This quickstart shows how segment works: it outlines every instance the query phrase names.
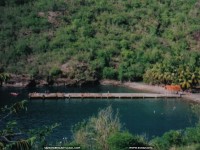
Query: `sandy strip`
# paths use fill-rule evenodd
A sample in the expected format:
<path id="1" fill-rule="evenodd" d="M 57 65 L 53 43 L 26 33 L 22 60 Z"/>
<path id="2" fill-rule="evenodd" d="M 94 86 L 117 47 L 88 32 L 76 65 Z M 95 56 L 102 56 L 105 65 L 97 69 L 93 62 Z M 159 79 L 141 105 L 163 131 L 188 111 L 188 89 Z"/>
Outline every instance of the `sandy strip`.
<path id="1" fill-rule="evenodd" d="M 99 82 L 103 85 L 116 85 L 123 86 L 134 89 L 139 90 L 147 91 L 155 93 L 160 93 L 162 94 L 171 93 L 171 91 L 166 90 L 164 87 L 160 86 L 149 85 L 141 82 L 127 82 L 121 83 L 120 81 L 112 80 L 103 80 Z M 187 100 L 190 100 L 194 102 L 200 103 L 200 93 L 189 93 L 183 92 L 182 95 L 183 93 L 182 97 Z"/>

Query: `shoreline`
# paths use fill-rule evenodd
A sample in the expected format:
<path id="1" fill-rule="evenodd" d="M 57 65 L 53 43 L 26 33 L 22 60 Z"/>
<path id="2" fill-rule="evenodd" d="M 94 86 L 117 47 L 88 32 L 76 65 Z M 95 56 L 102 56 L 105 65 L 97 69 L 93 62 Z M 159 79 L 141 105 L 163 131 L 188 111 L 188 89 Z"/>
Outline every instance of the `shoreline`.
<path id="1" fill-rule="evenodd" d="M 121 83 L 120 81 L 112 80 L 101 80 L 100 83 L 102 85 L 107 85 L 122 86 L 133 89 L 138 90 L 147 91 L 153 93 L 164 94 L 171 93 L 173 93 L 167 90 L 162 86 L 153 85 L 149 85 L 142 82 L 125 82 Z M 188 93 L 184 92 L 181 94 L 181 98 L 183 98 L 183 99 L 191 102 L 200 103 L 200 93 Z"/>
<path id="2" fill-rule="evenodd" d="M 150 93 L 165 94 L 169 93 L 170 94 L 174 93 L 165 89 L 164 86 L 152 85 L 146 84 L 142 82 L 125 82 L 121 83 L 120 81 L 114 80 L 108 80 L 104 79 L 106 80 L 100 80 L 99 83 L 101 85 L 108 85 L 119 86 L 123 86 L 127 88 L 143 91 L 150 92 Z M 182 91 L 181 96 L 183 99 L 191 102 L 200 103 L 200 93 L 191 93 L 183 92 Z M 65 83 L 67 82 L 68 84 L 64 84 L 63 82 L 64 80 L 62 80 L 51 86 L 75 86 L 79 85 L 73 80 L 65 80 Z M 20 83 L 10 84 L 5 84 L 1 87 L 14 87 L 25 88 L 27 84 L 27 82 L 23 83 L 24 82 L 18 82 Z M 45 86 L 47 85 L 45 81 L 43 80 L 42 80 L 39 82 L 44 84 L 39 84 L 35 87 L 40 87 Z M 91 84 L 92 86 L 95 84 L 92 82 L 93 84 Z M 83 86 L 84 88 L 84 85 Z"/>

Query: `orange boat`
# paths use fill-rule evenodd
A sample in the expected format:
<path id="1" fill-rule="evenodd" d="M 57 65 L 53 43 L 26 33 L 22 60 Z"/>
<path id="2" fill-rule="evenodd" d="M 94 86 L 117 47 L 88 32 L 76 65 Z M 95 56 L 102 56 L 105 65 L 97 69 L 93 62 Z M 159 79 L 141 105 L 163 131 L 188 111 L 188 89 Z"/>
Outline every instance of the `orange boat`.
<path id="1" fill-rule="evenodd" d="M 165 89 L 172 91 L 181 91 L 182 90 L 180 86 L 181 85 L 167 85 L 166 84 Z"/>

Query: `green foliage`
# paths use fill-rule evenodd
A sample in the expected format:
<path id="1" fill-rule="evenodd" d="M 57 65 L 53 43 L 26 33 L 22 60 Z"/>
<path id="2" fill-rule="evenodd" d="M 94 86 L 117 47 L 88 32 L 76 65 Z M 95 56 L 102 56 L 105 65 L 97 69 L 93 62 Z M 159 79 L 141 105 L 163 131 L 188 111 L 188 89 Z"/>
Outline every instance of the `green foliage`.
<path id="1" fill-rule="evenodd" d="M 32 77 L 36 77 L 37 76 L 39 72 L 38 68 L 33 68 L 29 71 L 29 75 Z"/>
<path id="2" fill-rule="evenodd" d="M 182 143 L 182 135 L 181 131 L 170 131 L 166 133 L 163 135 L 163 138 L 170 143 L 168 144 L 170 145 L 178 145 Z"/>
<path id="3" fill-rule="evenodd" d="M 200 139 L 199 141 L 200 135 L 200 126 L 198 125 L 194 128 L 186 128 L 186 131 L 185 129 L 183 140 L 184 138 L 184 143 L 190 144 L 195 143 L 200 143 Z"/>
<path id="4" fill-rule="evenodd" d="M 0 122 L 3 128 L 0 132 L 0 149 L 7 150 L 22 150 L 37 149 L 41 149 L 46 145 L 46 141 L 45 139 L 52 131 L 52 130 L 58 126 L 60 125 L 56 123 L 53 125 L 49 126 L 45 126 L 39 129 L 33 129 L 25 133 L 23 133 L 23 130 L 18 128 L 17 123 L 17 122 L 13 120 L 9 121 L 6 120 L 13 114 L 17 114 L 20 112 L 25 109 L 26 111 L 26 106 L 27 102 L 28 101 L 24 100 L 23 101 L 15 103 L 9 107 L 7 106 L 6 106 L 3 108 L 1 108 Z"/>
<path id="5" fill-rule="evenodd" d="M 36 74 L 44 76 L 49 75 L 49 70 L 54 66 L 60 66 L 63 64 L 71 62 L 78 64 L 85 63 L 89 73 L 87 78 L 91 78 L 98 77 L 98 79 L 105 78 L 113 79 L 137 81 L 144 79 L 148 83 L 158 84 L 162 83 L 167 84 L 180 84 L 185 89 L 194 87 L 198 84 L 196 79 L 192 79 L 187 76 L 199 75 L 200 58 L 199 45 L 200 17 L 198 11 L 199 9 L 198 0 L 186 1 L 173 0 L 171 1 L 160 1 L 154 0 L 150 1 L 138 1 L 118 0 L 113 2 L 112 0 L 83 0 L 74 1 L 56 0 L 7 0 L 1 0 L 0 5 L 1 30 L 0 33 L 0 57 L 1 63 L 7 72 L 11 73 L 28 74 Z M 188 67 L 190 71 L 179 77 L 179 81 L 173 76 L 180 75 L 177 71 L 181 68 L 184 72 Z M 155 69 L 157 65 L 161 65 L 162 71 Z M 75 74 L 81 71 L 80 67 L 78 72 L 76 68 L 71 74 Z M 73 76 L 79 80 L 85 75 Z M 38 71 L 34 71 L 33 66 L 37 66 Z M 155 73 L 157 77 L 149 77 Z M 69 75 L 69 72 L 64 73 Z"/>
<path id="6" fill-rule="evenodd" d="M 162 137 L 153 139 L 151 142 L 152 144 L 155 148 L 155 149 L 162 150 L 160 149 L 165 150 L 171 149 L 170 148 L 173 146 L 179 146 L 183 144 L 182 134 L 181 131 L 168 131 L 170 132 L 166 132 Z"/>
<path id="7" fill-rule="evenodd" d="M 186 128 L 185 130 L 181 131 L 171 131 L 167 132 L 161 137 L 154 138 L 154 139 L 150 141 L 150 144 L 157 150 L 167 150 L 171 148 L 172 147 L 178 147 L 200 143 L 200 128 L 198 124 L 196 127 L 194 127 Z"/>
<path id="8" fill-rule="evenodd" d="M 46 126 L 46 125 L 43 126 L 37 129 L 33 129 L 29 130 L 28 135 L 29 133 L 29 135 L 32 139 L 32 144 L 33 142 L 32 147 L 34 149 L 41 149 L 45 146 L 47 145 L 46 137 L 50 135 L 56 127 L 60 126 L 60 124 L 56 123 L 54 123 L 54 124 Z"/>
<path id="9" fill-rule="evenodd" d="M 98 117 L 92 117 L 87 121 L 82 122 L 78 124 L 73 127 L 73 135 L 75 143 L 79 144 L 86 148 L 87 149 L 108 149 L 108 145 L 107 141 L 110 135 L 111 135 L 119 131 L 121 126 L 120 122 L 119 121 L 118 114 L 114 115 L 114 113 L 111 107 L 112 106 L 110 106 L 105 109 L 101 110 L 100 110 L 97 116 Z"/>
<path id="10" fill-rule="evenodd" d="M 155 65 L 154 65 L 152 69 L 146 71 L 146 72 L 143 77 L 145 82 L 153 84 L 179 84 L 183 90 L 187 89 L 191 89 L 193 88 L 200 83 L 200 79 L 199 68 L 195 67 L 194 68 L 190 67 L 189 68 L 189 64 L 184 64 L 184 61 L 182 65 L 177 65 L 176 62 L 169 62 L 171 63 L 169 66 L 168 62 L 163 62 L 162 64 L 158 63 Z M 196 66 L 197 64 L 193 65 Z M 180 61 L 182 61 L 181 59 Z"/>
<path id="11" fill-rule="evenodd" d="M 178 150 L 199 150 L 200 146 L 199 144 L 193 144 L 191 145 L 184 146 L 178 147 L 174 147 L 171 149 Z"/>
<path id="12" fill-rule="evenodd" d="M 103 70 L 103 78 L 108 79 L 116 79 L 117 77 L 117 72 L 114 68 L 110 67 L 105 67 Z"/>
<path id="13" fill-rule="evenodd" d="M 52 67 L 50 71 L 49 70 L 49 75 L 52 76 L 57 76 L 63 73 L 62 72 L 60 69 L 61 68 L 56 67 Z"/>
<path id="14" fill-rule="evenodd" d="M 126 150 L 131 149 L 128 147 L 143 147 L 148 146 L 147 142 L 141 137 L 139 136 L 135 136 L 131 134 L 128 132 L 118 132 L 113 134 L 109 137 L 108 141 L 109 147 L 110 150 Z"/>
<path id="15" fill-rule="evenodd" d="M 17 141 L 12 143 L 8 145 L 3 149 L 7 150 L 15 150 L 13 149 L 18 150 L 27 150 L 32 148 L 33 143 L 35 139 L 35 137 L 34 137 L 24 140 Z"/>
<path id="16" fill-rule="evenodd" d="M 19 113 L 22 109 L 25 109 L 26 111 L 27 107 L 26 108 L 27 101 L 26 100 L 22 100 L 24 101 L 17 102 L 13 104 L 13 105 L 9 107 L 6 105 L 5 107 L 1 108 L 1 112 L 7 114 L 5 117 L 9 117 L 7 116 L 10 115 L 11 115 L 15 113 L 15 114 Z M 4 118 L 4 117 L 2 118 L 3 120 Z"/>

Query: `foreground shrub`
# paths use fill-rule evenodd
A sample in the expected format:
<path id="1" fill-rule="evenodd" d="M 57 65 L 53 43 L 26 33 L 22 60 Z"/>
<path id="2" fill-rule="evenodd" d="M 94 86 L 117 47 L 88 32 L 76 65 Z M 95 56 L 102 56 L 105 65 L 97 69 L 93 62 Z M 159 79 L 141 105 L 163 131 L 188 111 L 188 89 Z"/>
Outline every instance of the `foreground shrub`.
<path id="1" fill-rule="evenodd" d="M 63 73 L 62 72 L 60 69 L 61 68 L 56 67 L 54 67 L 49 71 L 49 75 L 52 76 L 57 76 Z"/>
<path id="2" fill-rule="evenodd" d="M 170 147 L 174 146 L 178 146 L 183 145 L 183 139 L 182 139 L 183 137 L 181 131 L 175 131 L 171 130 L 171 131 L 165 133 L 162 137 L 158 137 L 152 140 L 153 145 L 152 143 L 152 145 L 156 148 L 154 149 L 162 150 L 166 150 L 170 149 Z"/>
<path id="3" fill-rule="evenodd" d="M 184 133 L 184 138 L 183 136 L 184 142 L 185 144 L 200 143 L 200 125 L 195 126 L 197 127 L 191 128 L 187 128 Z"/>
<path id="4" fill-rule="evenodd" d="M 128 150 L 130 146 L 131 147 L 143 147 L 148 146 L 147 142 L 145 141 L 143 137 L 139 136 L 135 136 L 131 134 L 128 132 L 121 132 L 123 133 L 118 132 L 110 136 L 108 140 L 109 148 L 111 150 Z"/>
<path id="5" fill-rule="evenodd" d="M 99 111 L 98 115 L 95 117 L 91 117 L 88 121 L 84 121 L 78 124 L 73 127 L 73 135 L 75 143 L 77 143 L 88 149 L 97 150 L 99 149 L 102 150 L 102 149 L 107 150 L 109 146 L 108 145 L 107 141 L 110 136 L 115 133 L 119 131 L 120 131 L 121 125 L 119 120 L 118 113 L 115 115 L 114 116 L 113 109 L 110 107 L 112 106 L 110 106 L 105 109 Z"/>
<path id="6" fill-rule="evenodd" d="M 103 70 L 103 78 L 108 79 L 116 79 L 117 77 L 117 73 L 115 69 L 111 67 L 105 67 Z"/>

